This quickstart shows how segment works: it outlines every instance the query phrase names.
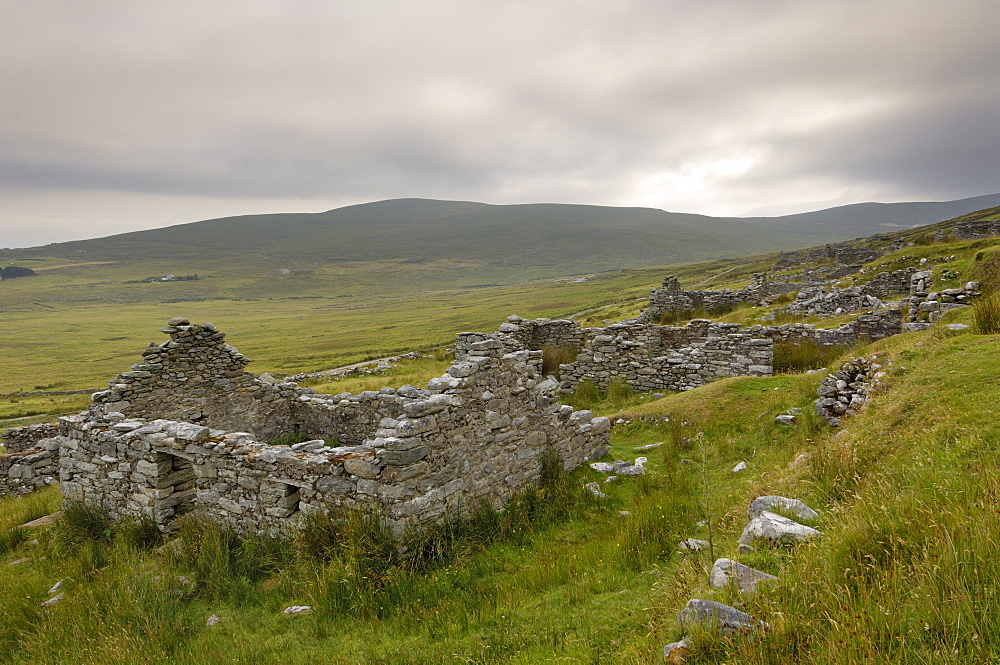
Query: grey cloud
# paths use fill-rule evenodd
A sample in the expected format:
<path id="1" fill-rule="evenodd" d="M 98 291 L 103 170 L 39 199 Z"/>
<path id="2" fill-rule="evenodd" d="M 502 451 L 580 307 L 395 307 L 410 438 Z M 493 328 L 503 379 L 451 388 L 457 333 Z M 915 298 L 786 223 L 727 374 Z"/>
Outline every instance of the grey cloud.
<path id="1" fill-rule="evenodd" d="M 243 199 L 322 198 L 357 200 L 418 195 L 503 202 L 553 201 L 628 204 L 642 180 L 661 175 L 665 182 L 692 165 L 748 156 L 754 162 L 744 174 L 712 176 L 693 192 L 666 187 L 655 203 L 668 209 L 729 206 L 731 214 L 756 205 L 786 202 L 794 182 L 808 200 L 834 199 L 854 190 L 913 200 L 979 194 L 998 190 L 998 133 L 990 120 L 1000 116 L 996 5 L 982 0 L 945 4 L 894 0 L 832 2 L 748 1 L 496 2 L 461 0 L 280 3 L 276 1 L 135 3 L 40 0 L 30 3 L 4 1 L 5 26 L 0 29 L 0 194 L 89 191 L 103 191 L 111 208 L 117 194 Z"/>

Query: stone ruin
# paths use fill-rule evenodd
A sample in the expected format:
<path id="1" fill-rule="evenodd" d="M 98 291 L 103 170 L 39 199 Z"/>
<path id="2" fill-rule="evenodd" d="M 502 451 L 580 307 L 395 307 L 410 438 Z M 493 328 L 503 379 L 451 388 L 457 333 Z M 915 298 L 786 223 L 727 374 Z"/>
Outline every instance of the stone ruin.
<path id="1" fill-rule="evenodd" d="M 264 381 L 244 369 L 249 360 L 223 341 L 224 335 L 209 324 L 192 326 L 186 319 L 173 319 L 164 330 L 171 338 L 144 351 L 143 362 L 118 375 L 83 414 L 60 419 L 58 436 L 59 478 L 65 499 L 103 506 L 115 520 L 151 516 L 162 531 L 173 530 L 176 516 L 195 510 L 243 533 L 278 533 L 294 526 L 300 514 L 340 508 L 378 510 L 394 533 L 463 514 L 484 501 L 498 510 L 520 489 L 539 481 L 545 455 L 555 455 L 566 470 L 607 454 L 610 422 L 557 402 L 557 383 L 540 375 L 541 352 L 524 350 L 508 353 L 493 339 L 471 344 L 464 355 L 424 388 L 409 386 L 359 394 L 321 395 L 295 384 Z M 316 438 L 290 446 L 270 444 L 267 440 L 297 430 Z"/>
<path id="2" fill-rule="evenodd" d="M 493 340 L 509 352 L 550 347 L 572 347 L 578 351 L 576 359 L 559 367 L 562 392 L 571 394 L 581 382 L 589 381 L 604 389 L 614 379 L 623 380 L 638 391 L 688 390 L 722 378 L 744 375 L 765 376 L 773 374 L 773 343 L 809 339 L 823 346 L 852 346 L 861 341 L 874 341 L 902 332 L 901 312 L 893 309 L 865 314 L 837 329 L 824 329 L 801 323 L 773 326 L 720 323 L 698 318 L 682 326 L 664 326 L 640 322 L 642 318 L 599 328 L 583 328 L 574 321 L 545 319 L 527 320 L 512 315 L 495 333 L 460 332 L 455 343 L 456 358 L 463 358 L 475 344 Z"/>
<path id="3" fill-rule="evenodd" d="M 30 493 L 41 488 L 55 483 L 58 475 L 58 443 L 54 438 L 58 433 L 58 426 L 51 424 L 7 429 L 3 434 L 4 453 L 0 453 L 0 496 L 7 494 L 21 495 Z"/>
<path id="4" fill-rule="evenodd" d="M 747 287 L 735 291 L 730 289 L 716 290 L 683 290 L 677 278 L 673 274 L 665 277 L 660 288 L 652 291 L 649 298 L 649 306 L 638 318 L 638 323 L 657 323 L 663 315 L 690 312 L 701 309 L 710 312 L 726 312 L 745 304 L 756 305 L 772 297 L 795 291 L 798 287 L 792 283 L 770 281 L 766 273 L 757 273 L 752 276 L 751 282 Z"/>

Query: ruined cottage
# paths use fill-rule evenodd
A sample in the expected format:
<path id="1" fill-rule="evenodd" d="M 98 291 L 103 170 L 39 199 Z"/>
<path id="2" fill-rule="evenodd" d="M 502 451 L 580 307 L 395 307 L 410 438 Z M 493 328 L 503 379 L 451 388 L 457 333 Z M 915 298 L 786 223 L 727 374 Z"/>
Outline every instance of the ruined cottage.
<path id="1" fill-rule="evenodd" d="M 59 427 L 59 478 L 65 499 L 101 505 L 116 519 L 150 516 L 164 532 L 173 529 L 175 517 L 195 510 L 244 533 L 276 533 L 294 526 L 300 514 L 337 508 L 378 509 L 395 533 L 462 513 L 482 502 L 501 508 L 517 490 L 539 480 L 544 454 L 556 455 L 566 470 L 607 453 L 610 422 L 557 402 L 557 383 L 540 375 L 541 352 L 507 352 L 493 339 L 471 345 L 464 357 L 424 388 L 409 386 L 359 394 L 322 395 L 292 383 L 268 382 L 245 370 L 249 360 L 224 341 L 225 335 L 209 324 L 195 325 L 178 317 L 163 329 L 170 339 L 145 349 L 142 362 L 113 379 L 107 390 L 95 394 L 89 412 L 61 419 Z M 267 443 L 276 436 L 298 429 L 316 438 L 289 447 Z"/>

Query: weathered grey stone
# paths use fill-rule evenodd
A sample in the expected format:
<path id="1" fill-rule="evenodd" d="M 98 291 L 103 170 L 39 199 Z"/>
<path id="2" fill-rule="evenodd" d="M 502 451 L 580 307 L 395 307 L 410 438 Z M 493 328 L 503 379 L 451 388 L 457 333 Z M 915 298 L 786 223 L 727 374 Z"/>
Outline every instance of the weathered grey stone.
<path id="1" fill-rule="evenodd" d="M 746 613 L 724 604 L 708 600 L 690 599 L 678 617 L 678 623 L 685 627 L 706 626 L 725 634 L 740 633 L 751 633 L 764 630 L 767 626 L 763 622 Z"/>
<path id="2" fill-rule="evenodd" d="M 822 532 L 777 514 L 765 511 L 751 520 L 742 533 L 739 542 L 745 544 L 752 544 L 757 541 L 764 540 L 776 544 L 795 544 L 809 540 L 822 535 Z"/>
<path id="3" fill-rule="evenodd" d="M 708 541 L 692 538 L 688 538 L 678 542 L 678 549 L 691 552 L 698 552 L 708 548 L 709 546 Z"/>
<path id="4" fill-rule="evenodd" d="M 780 510 L 802 520 L 812 520 L 819 517 L 818 513 L 800 500 L 774 495 L 769 495 L 756 498 L 751 503 L 748 509 L 748 519 L 752 520 L 766 511 L 773 512 Z"/>
<path id="5" fill-rule="evenodd" d="M 667 665 L 681 665 L 691 653 L 691 643 L 689 639 L 685 637 L 679 641 L 667 644 L 663 650 L 664 659 Z"/>
<path id="6" fill-rule="evenodd" d="M 714 564 L 711 570 L 709 580 L 710 586 L 714 588 L 721 588 L 733 586 L 743 593 L 750 593 L 754 592 L 758 583 L 767 580 L 776 580 L 776 577 L 727 558 L 720 558 Z"/>

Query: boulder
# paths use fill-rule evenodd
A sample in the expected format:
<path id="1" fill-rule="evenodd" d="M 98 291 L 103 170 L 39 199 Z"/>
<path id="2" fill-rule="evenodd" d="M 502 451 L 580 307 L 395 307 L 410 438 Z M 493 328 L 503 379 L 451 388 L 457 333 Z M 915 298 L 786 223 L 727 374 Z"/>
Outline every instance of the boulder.
<path id="1" fill-rule="evenodd" d="M 714 564 L 711 570 L 709 580 L 710 586 L 714 588 L 722 588 L 733 586 L 743 593 L 754 593 L 757 583 L 766 580 L 776 580 L 776 577 L 727 558 L 720 558 Z"/>
<path id="2" fill-rule="evenodd" d="M 751 503 L 748 509 L 748 519 L 752 520 L 765 512 L 773 512 L 778 509 L 799 519 L 810 520 L 818 518 L 819 514 L 800 500 L 773 495 L 757 497 Z"/>
<path id="3" fill-rule="evenodd" d="M 685 627 L 698 626 L 710 626 L 722 634 L 749 633 L 766 629 L 766 624 L 752 616 L 727 605 L 710 600 L 690 599 L 678 616 L 678 623 Z"/>
<path id="4" fill-rule="evenodd" d="M 822 532 L 777 514 L 766 511 L 752 519 L 740 536 L 739 543 L 744 544 L 750 544 L 760 540 L 765 540 L 775 544 L 796 544 L 823 535 Z"/>

